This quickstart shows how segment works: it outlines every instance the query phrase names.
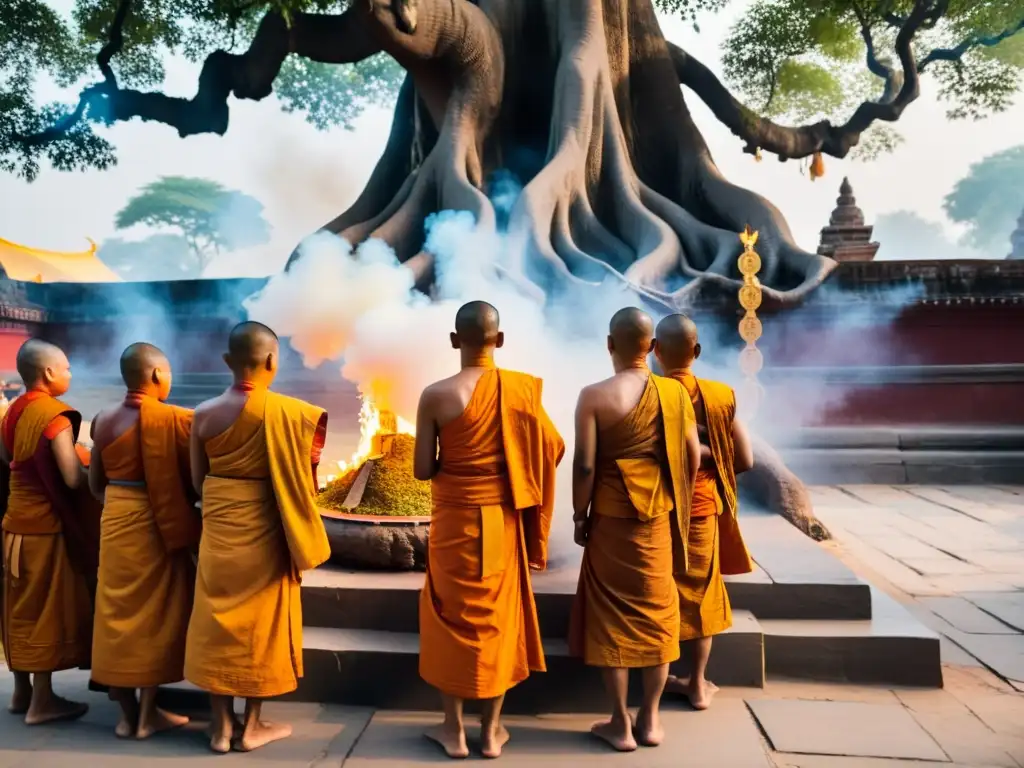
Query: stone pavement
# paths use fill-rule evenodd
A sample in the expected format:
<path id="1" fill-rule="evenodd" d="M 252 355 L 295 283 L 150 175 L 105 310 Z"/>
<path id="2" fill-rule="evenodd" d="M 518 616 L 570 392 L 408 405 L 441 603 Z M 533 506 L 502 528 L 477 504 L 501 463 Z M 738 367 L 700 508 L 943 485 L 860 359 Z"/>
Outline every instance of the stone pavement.
<path id="1" fill-rule="evenodd" d="M 827 545 L 856 572 L 909 607 L 944 638 L 944 690 L 895 689 L 771 680 L 765 689 L 724 688 L 709 711 L 696 713 L 675 702 L 666 702 L 666 742 L 661 748 L 624 755 L 610 753 L 586 734 L 596 715 L 517 717 L 507 719 L 513 739 L 500 763 L 511 768 L 544 768 L 596 764 L 629 768 L 903 768 L 927 766 L 1024 768 L 1024 696 L 1017 689 L 1024 652 L 1020 602 L 1024 585 L 1024 489 L 851 486 L 813 489 L 818 512 L 837 537 Z M 0 711 L 0 768 L 70 768 L 110 766 L 235 764 L 361 768 L 397 768 L 450 762 L 419 735 L 437 716 L 310 704 L 268 703 L 268 715 L 294 723 L 295 736 L 251 755 L 214 756 L 207 751 L 200 713 L 194 727 L 142 743 L 117 741 L 112 734 L 117 710 L 104 696 L 86 692 L 86 673 L 68 672 L 55 677 L 61 693 L 89 701 L 93 709 L 79 722 L 31 729 Z M 11 676 L 0 672 L 0 698 L 10 695 Z"/>

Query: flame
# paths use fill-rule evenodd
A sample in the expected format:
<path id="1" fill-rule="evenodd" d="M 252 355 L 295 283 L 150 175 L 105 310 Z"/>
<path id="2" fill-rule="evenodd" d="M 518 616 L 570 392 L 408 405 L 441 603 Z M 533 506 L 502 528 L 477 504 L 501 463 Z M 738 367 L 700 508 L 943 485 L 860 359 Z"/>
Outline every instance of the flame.
<path id="1" fill-rule="evenodd" d="M 360 427 L 359 441 L 356 449 L 348 461 L 338 461 L 339 475 L 343 476 L 359 467 L 369 458 L 373 455 L 375 446 L 374 438 L 382 432 L 391 430 L 385 430 L 381 412 L 368 396 L 361 396 L 362 402 L 358 418 Z M 415 435 L 415 426 L 396 414 L 390 414 L 395 420 L 395 432 L 399 434 Z"/>

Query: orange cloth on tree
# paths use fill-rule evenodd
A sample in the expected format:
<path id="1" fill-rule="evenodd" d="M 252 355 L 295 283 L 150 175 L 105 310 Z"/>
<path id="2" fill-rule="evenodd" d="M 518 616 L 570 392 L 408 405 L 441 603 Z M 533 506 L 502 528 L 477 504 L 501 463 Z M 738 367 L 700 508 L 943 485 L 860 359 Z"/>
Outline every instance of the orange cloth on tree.
<path id="1" fill-rule="evenodd" d="M 639 403 L 623 420 L 598 432 L 593 498 L 589 518 L 589 531 L 570 621 L 570 651 L 591 666 L 618 668 L 650 667 L 674 661 L 680 656 L 678 595 L 673 576 L 674 551 L 686 545 L 681 533 L 688 522 L 691 490 L 686 469 L 685 436 L 687 424 L 693 422 L 692 406 L 683 389 L 671 381 L 651 374 Z"/>
<path id="2" fill-rule="evenodd" d="M 564 444 L 541 405 L 541 380 L 525 374 L 494 369 L 483 373 L 463 414 L 440 430 L 441 468 L 432 483 L 432 511 L 426 579 L 420 598 L 420 677 L 446 694 L 470 700 L 497 697 L 529 676 L 531 671 L 546 671 L 529 567 L 546 568 L 547 544 L 553 510 L 555 469 L 564 454 Z"/>
<path id="3" fill-rule="evenodd" d="M 199 514 L 190 500 L 188 463 L 192 412 L 147 397 L 139 402 L 139 421 L 102 448 L 103 468 L 108 479 L 101 528 L 100 564 L 94 627 L 92 675 L 94 681 L 111 687 L 140 688 L 176 683 L 184 679 L 185 638 L 192 609 L 196 573 L 192 555 L 200 535 Z"/>
<path id="4" fill-rule="evenodd" d="M 317 428 L 325 414 L 319 407 L 255 387 L 235 423 L 219 435 L 206 440 L 204 448 L 209 459 L 209 472 L 203 486 L 203 533 L 200 545 L 195 600 L 186 642 L 185 679 L 212 694 L 251 698 L 272 697 L 294 691 L 303 672 L 300 572 L 324 563 L 331 554 L 325 530 L 316 509 L 311 465 L 314 451 L 319 449 Z"/>
<path id="5" fill-rule="evenodd" d="M 1 628 L 6 661 L 10 669 L 25 672 L 53 672 L 89 664 L 92 606 L 87 580 L 71 566 L 62 532 L 62 525 L 46 492 L 26 475 L 29 463 L 34 461 L 42 439 L 51 440 L 66 429 L 75 427 L 81 417 L 66 405 L 42 392 L 32 391 L 16 399 L 5 415 L 0 431 L 11 462 L 10 487 L 7 510 L 3 520 L 3 615 Z"/>

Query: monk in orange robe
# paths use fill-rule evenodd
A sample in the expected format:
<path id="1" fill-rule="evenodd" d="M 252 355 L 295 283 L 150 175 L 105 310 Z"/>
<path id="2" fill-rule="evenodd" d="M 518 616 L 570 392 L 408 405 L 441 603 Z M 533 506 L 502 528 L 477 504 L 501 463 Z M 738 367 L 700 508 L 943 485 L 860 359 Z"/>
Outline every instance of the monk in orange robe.
<path id="1" fill-rule="evenodd" d="M 57 346 L 33 338 L 22 345 L 17 356 L 17 368 L 27 391 L 13 402 L 0 425 L 0 459 L 10 467 L 8 505 L 3 518 L 3 591 L 2 642 L 8 667 L 14 674 L 14 693 L 8 710 L 25 716 L 26 725 L 80 718 L 89 707 L 57 697 L 52 688 L 52 672 L 89 666 L 92 610 L 90 589 L 98 559 L 98 516 L 94 532 L 88 526 L 93 521 L 79 505 L 76 490 L 85 488 L 85 471 L 75 446 L 82 416 L 56 398 L 68 391 L 72 375 L 68 359 Z"/>
<path id="2" fill-rule="evenodd" d="M 681 621 L 680 638 L 692 669 L 689 678 L 670 677 L 667 690 L 684 694 L 696 710 L 706 710 L 717 687 L 705 678 L 713 637 L 732 626 L 731 609 L 723 575 L 749 573 L 754 568 L 738 526 L 736 475 L 753 467 L 752 447 L 744 425 L 736 416 L 735 394 L 730 387 L 719 382 L 696 378 L 691 369 L 701 350 L 696 326 L 690 318 L 677 314 L 664 318 L 657 327 L 655 353 L 665 375 L 681 382 L 686 389 L 693 405 L 701 441 L 701 463 L 694 486 L 685 566 L 676 569 L 676 582 L 679 589 Z"/>
<path id="3" fill-rule="evenodd" d="M 211 749 L 215 752 L 250 751 L 291 735 L 291 726 L 261 720 L 261 701 L 294 691 L 303 672 L 302 642 L 301 573 L 325 562 L 330 556 L 329 540 L 315 505 L 316 471 L 326 434 L 327 415 L 321 408 L 268 390 L 278 370 L 279 342 L 273 331 L 260 323 L 244 322 L 232 329 L 224 358 L 235 380 L 227 392 L 196 407 L 191 438 L 191 474 L 196 491 L 202 496 L 202 528 L 194 606 L 186 637 L 185 679 L 212 694 L 213 714 Z M 244 725 L 236 739 L 232 697 L 246 698 Z"/>
<path id="4" fill-rule="evenodd" d="M 120 368 L 127 392 L 123 403 L 98 415 L 93 422 L 93 448 L 88 481 L 93 494 L 104 502 L 101 530 L 99 575 L 93 641 L 92 680 L 110 688 L 111 698 L 119 702 L 123 715 L 115 730 L 117 737 L 145 739 L 154 733 L 187 724 L 188 718 L 160 710 L 156 705 L 157 686 L 175 683 L 184 679 L 185 638 L 192 608 L 195 577 L 193 553 L 199 544 L 201 525 L 190 474 L 189 451 L 192 411 L 165 404 L 171 389 L 172 375 L 169 361 L 159 349 L 143 342 L 130 345 L 121 355 Z"/>
<path id="5" fill-rule="evenodd" d="M 664 737 L 658 708 L 671 663 L 680 657 L 678 596 L 673 577 L 673 550 L 684 547 L 691 492 L 699 461 L 699 444 L 690 400 L 678 382 L 652 375 L 645 360 L 653 347 L 653 321 L 639 309 L 627 308 L 616 313 L 611 320 L 608 344 L 615 375 L 582 390 L 577 404 L 573 486 L 575 541 L 585 549 L 570 624 L 570 651 L 589 665 L 601 668 L 611 705 L 611 720 L 595 725 L 591 732 L 619 751 L 634 751 L 639 743 L 656 747 Z M 629 668 L 642 668 L 643 699 L 634 724 L 627 710 Z"/>
<path id="6" fill-rule="evenodd" d="M 419 603 L 421 677 L 441 692 L 445 722 L 425 734 L 454 759 L 469 756 L 463 721 L 463 701 L 469 699 L 482 700 L 481 749 L 484 757 L 498 757 L 510 736 L 499 720 L 505 693 L 535 671 L 547 671 L 529 569 L 543 570 L 547 563 L 547 545 L 553 511 L 556 468 L 564 452 L 564 443 L 541 405 L 542 381 L 526 374 L 496 369 L 493 352 L 504 344 L 497 309 L 483 302 L 470 302 L 457 311 L 451 342 L 461 355 L 461 372 L 424 389 L 418 407 L 414 473 L 420 480 L 432 480 L 432 511 L 426 579 Z"/>

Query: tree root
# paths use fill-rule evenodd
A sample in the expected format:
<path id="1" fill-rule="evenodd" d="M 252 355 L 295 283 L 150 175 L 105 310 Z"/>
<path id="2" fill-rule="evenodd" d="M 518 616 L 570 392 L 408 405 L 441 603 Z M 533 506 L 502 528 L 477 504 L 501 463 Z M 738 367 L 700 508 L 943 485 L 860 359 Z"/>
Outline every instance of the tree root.
<path id="1" fill-rule="evenodd" d="M 740 476 L 740 493 L 749 493 L 757 503 L 764 505 L 768 510 L 780 515 L 816 542 L 829 540 L 833 537 L 825 525 L 814 515 L 811 497 L 805 485 L 785 465 L 778 453 L 764 440 L 755 436 L 751 436 L 754 453 L 754 468 Z"/>

